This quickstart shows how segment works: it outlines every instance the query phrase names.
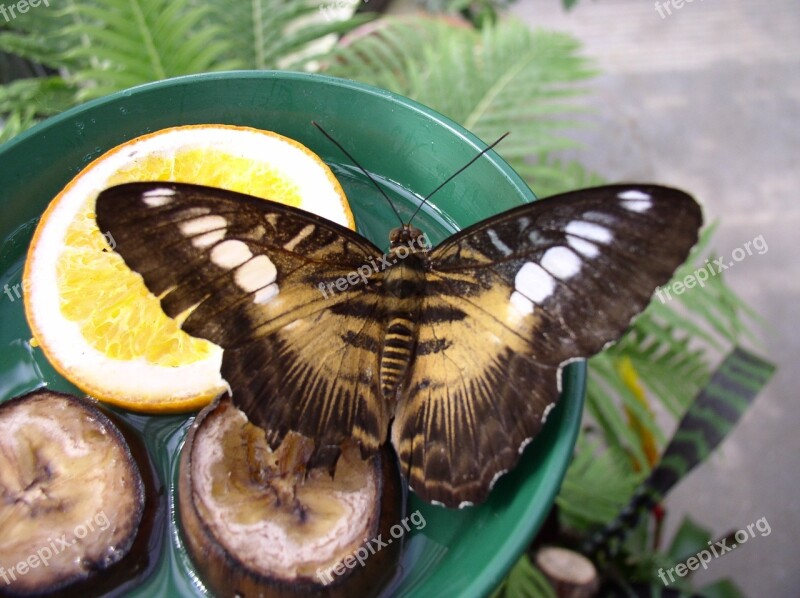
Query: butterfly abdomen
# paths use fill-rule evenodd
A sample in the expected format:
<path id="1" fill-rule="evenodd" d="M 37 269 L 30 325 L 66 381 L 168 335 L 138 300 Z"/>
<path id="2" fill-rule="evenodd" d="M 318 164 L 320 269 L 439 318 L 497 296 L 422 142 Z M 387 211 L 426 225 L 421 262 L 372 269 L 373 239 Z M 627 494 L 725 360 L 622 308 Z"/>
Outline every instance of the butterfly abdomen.
<path id="1" fill-rule="evenodd" d="M 380 361 L 380 378 L 383 395 L 388 399 L 393 399 L 405 377 L 412 359 L 416 343 L 421 299 L 424 289 L 425 281 L 423 260 L 415 255 L 409 255 L 402 261 L 393 253 L 388 257 L 395 265 L 386 272 L 384 283 L 386 288 L 387 308 L 387 324 Z"/>

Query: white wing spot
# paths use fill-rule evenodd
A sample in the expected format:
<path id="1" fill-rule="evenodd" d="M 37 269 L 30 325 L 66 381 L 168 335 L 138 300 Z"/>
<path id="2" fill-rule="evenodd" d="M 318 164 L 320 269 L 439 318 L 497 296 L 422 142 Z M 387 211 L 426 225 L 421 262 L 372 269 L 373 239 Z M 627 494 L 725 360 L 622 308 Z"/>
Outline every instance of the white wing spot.
<path id="1" fill-rule="evenodd" d="M 185 236 L 193 236 L 224 228 L 228 225 L 224 217 L 217 215 L 210 215 L 208 216 L 202 216 L 179 224 L 179 231 Z"/>
<path id="2" fill-rule="evenodd" d="M 583 220 L 595 224 L 602 226 L 608 226 L 613 227 L 616 223 L 617 217 L 612 214 L 605 212 L 601 212 L 592 210 L 594 211 L 589 211 L 583 214 Z"/>
<path id="3" fill-rule="evenodd" d="M 252 258 L 252 253 L 247 245 L 243 242 L 239 240 L 231 239 L 217 245 L 211 250 L 210 257 L 212 262 L 216 265 L 222 268 L 229 269 L 235 268 L 243 264 Z"/>
<path id="4" fill-rule="evenodd" d="M 173 189 L 163 188 L 149 190 L 142 194 L 142 198 L 145 204 L 150 207 L 159 207 L 172 203 L 175 192 Z"/>
<path id="5" fill-rule="evenodd" d="M 542 423 L 543 425 L 546 421 L 549 414 L 555 406 L 555 402 L 551 402 L 545 409 L 542 415 Z"/>
<path id="6" fill-rule="evenodd" d="M 220 229 L 203 234 L 192 238 L 192 245 L 197 248 L 202 249 L 210 246 L 225 238 L 225 229 Z"/>
<path id="7" fill-rule="evenodd" d="M 541 261 L 542 267 L 554 276 L 562 280 L 565 280 L 577 274 L 581 268 L 581 260 L 574 252 L 567 248 L 562 246 L 557 246 L 551 248 L 546 251 Z"/>
<path id="8" fill-rule="evenodd" d="M 524 440 L 523 441 L 520 445 L 518 451 L 519 454 L 522 454 L 525 448 L 531 443 L 533 439 L 532 437 Z"/>
<path id="9" fill-rule="evenodd" d="M 645 200 L 649 201 L 652 199 L 650 195 L 644 192 L 637 190 L 631 190 L 622 192 L 618 194 L 618 198 L 624 200 Z"/>
<path id="10" fill-rule="evenodd" d="M 505 256 L 511 255 L 512 251 L 499 237 L 494 229 L 487 229 L 487 234 L 488 234 L 493 245 Z"/>
<path id="11" fill-rule="evenodd" d="M 276 278 L 277 272 L 276 268 L 272 261 L 265 255 L 258 255 L 238 268 L 235 275 L 235 283 L 246 292 L 254 292 L 267 286 L 274 282 Z"/>
<path id="12" fill-rule="evenodd" d="M 532 262 L 526 262 L 517 273 L 515 279 L 515 284 L 516 290 L 533 302 L 540 303 L 550 296 L 553 292 L 555 288 L 555 280 L 540 266 Z"/>
<path id="13" fill-rule="evenodd" d="M 599 250 L 596 245 L 585 240 L 571 235 L 567 235 L 568 244 L 576 251 L 585 257 L 589 258 L 593 258 L 599 255 Z"/>
<path id="14" fill-rule="evenodd" d="M 565 227 L 565 233 L 586 239 L 603 243 L 609 243 L 613 237 L 610 231 L 606 228 L 597 224 L 581 221 L 572 221 Z"/>
<path id="15" fill-rule="evenodd" d="M 299 231 L 297 235 L 283 246 L 287 251 L 293 251 L 297 245 L 310 235 L 315 230 L 315 226 L 313 224 L 309 224 Z"/>
<path id="16" fill-rule="evenodd" d="M 265 287 L 258 290 L 254 295 L 253 302 L 257 304 L 263 304 L 269 301 L 273 298 L 279 294 L 279 286 L 275 283 L 271 283 Z M 289 325 L 283 328 L 288 329 Z"/>
<path id="17" fill-rule="evenodd" d="M 211 213 L 211 209 L 207 207 L 201 206 L 195 206 L 182 210 L 175 215 L 175 219 L 184 220 L 189 221 L 187 220 L 195 219 L 200 217 Z"/>
<path id="18" fill-rule="evenodd" d="M 633 211 L 638 213 L 642 213 L 648 210 L 653 204 L 649 201 L 644 201 L 640 200 L 632 201 L 622 201 L 622 207 L 628 210 Z"/>
<path id="19" fill-rule="evenodd" d="M 529 315 L 533 313 L 534 309 L 534 305 L 532 301 L 517 291 L 514 291 L 511 296 L 510 301 L 514 308 L 523 315 Z"/>
<path id="20" fill-rule="evenodd" d="M 500 470 L 496 473 L 495 474 L 490 482 L 489 486 L 489 490 L 491 490 L 502 475 L 503 476 L 509 470 L 505 469 L 504 470 Z"/>
<path id="21" fill-rule="evenodd" d="M 649 194 L 636 190 L 630 190 L 618 194 L 618 196 L 622 201 L 622 206 L 628 210 L 640 213 L 647 211 L 652 205 L 652 199 Z"/>
<path id="22" fill-rule="evenodd" d="M 547 241 L 542 234 L 535 229 L 528 233 L 528 238 L 531 244 L 535 245 L 539 245 Z"/>
<path id="23" fill-rule="evenodd" d="M 474 506 L 474 503 L 470 501 L 463 501 L 458 505 L 458 509 L 462 509 L 466 507 L 469 507 Z"/>

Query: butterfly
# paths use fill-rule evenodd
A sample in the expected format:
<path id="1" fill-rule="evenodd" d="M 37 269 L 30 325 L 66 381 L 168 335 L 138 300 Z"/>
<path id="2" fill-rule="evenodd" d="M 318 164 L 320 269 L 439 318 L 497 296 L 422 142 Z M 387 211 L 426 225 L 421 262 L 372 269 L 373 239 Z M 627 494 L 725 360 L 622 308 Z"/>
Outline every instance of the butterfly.
<path id="1" fill-rule="evenodd" d="M 333 468 L 344 440 L 356 439 L 364 456 L 375 453 L 390 436 L 409 487 L 425 501 L 454 508 L 483 503 L 498 478 L 516 464 L 525 446 L 537 435 L 559 396 L 561 370 L 568 362 L 591 356 L 622 335 L 659 285 L 666 283 L 696 242 L 703 215 L 693 197 L 677 189 L 647 184 L 609 185 L 562 194 L 515 208 L 475 224 L 430 247 L 424 232 L 405 222 L 391 232 L 388 254 L 356 232 L 299 209 L 225 190 L 188 184 L 148 182 L 117 185 L 101 192 L 96 203 L 97 226 L 113 235 L 117 251 L 188 334 L 212 341 L 223 348 L 222 372 L 238 405 L 276 447 L 290 430 L 315 439 L 311 465 Z"/>

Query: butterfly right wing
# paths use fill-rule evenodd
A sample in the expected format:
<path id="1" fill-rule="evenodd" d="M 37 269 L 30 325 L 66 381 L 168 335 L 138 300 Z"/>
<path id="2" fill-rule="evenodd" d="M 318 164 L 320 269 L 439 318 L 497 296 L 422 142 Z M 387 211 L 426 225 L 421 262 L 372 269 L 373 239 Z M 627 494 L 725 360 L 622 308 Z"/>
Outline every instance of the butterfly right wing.
<path id="1" fill-rule="evenodd" d="M 141 274 L 149 290 L 159 297 L 164 313 L 178 320 L 187 333 L 210 340 L 224 348 L 222 374 L 232 388 L 234 400 L 252 421 L 266 430 L 269 442 L 275 447 L 290 430 L 312 437 L 316 443 L 312 464 L 333 465 L 343 441 L 352 437 L 359 441 L 365 454 L 373 453 L 384 441 L 390 414 L 378 388 L 378 349 L 384 333 L 379 274 L 369 282 L 328 287 L 382 254 L 374 245 L 350 230 L 300 210 L 220 189 L 173 183 L 131 183 L 102 191 L 96 205 L 99 230 L 111 233 L 118 251 L 129 267 Z"/>
<path id="2" fill-rule="evenodd" d="M 453 507 L 482 502 L 499 476 L 517 463 L 522 448 L 538 434 L 559 393 L 559 368 L 575 358 L 588 358 L 622 335 L 635 315 L 644 309 L 656 287 L 667 282 L 695 244 L 702 219 L 700 207 L 688 194 L 667 187 L 634 184 L 605 186 L 571 192 L 515 208 L 460 231 L 430 251 L 414 364 L 405 398 L 397 406 L 391 436 L 399 456 L 402 471 L 419 497 Z"/>

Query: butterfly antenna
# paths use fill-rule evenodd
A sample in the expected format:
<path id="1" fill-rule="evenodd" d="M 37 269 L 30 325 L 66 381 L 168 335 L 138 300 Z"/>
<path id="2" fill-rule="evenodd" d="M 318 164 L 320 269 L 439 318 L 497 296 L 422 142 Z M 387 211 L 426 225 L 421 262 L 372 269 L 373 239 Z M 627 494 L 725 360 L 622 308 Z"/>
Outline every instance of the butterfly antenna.
<path id="1" fill-rule="evenodd" d="M 491 144 L 482 150 L 468 162 L 445 180 L 424 198 L 410 218 L 408 222 L 409 225 L 414 218 L 431 197 L 453 179 L 470 166 L 481 157 L 501 142 L 504 138 L 508 136 L 510 132 L 506 132 Z"/>
<path id="2" fill-rule="evenodd" d="M 349 160 L 369 179 L 382 196 L 386 199 L 401 225 L 404 225 L 403 220 L 393 203 L 381 186 L 376 181 L 365 168 L 363 168 L 353 156 L 338 142 L 320 125 L 313 120 L 312 123 L 321 133 L 346 155 Z"/>

